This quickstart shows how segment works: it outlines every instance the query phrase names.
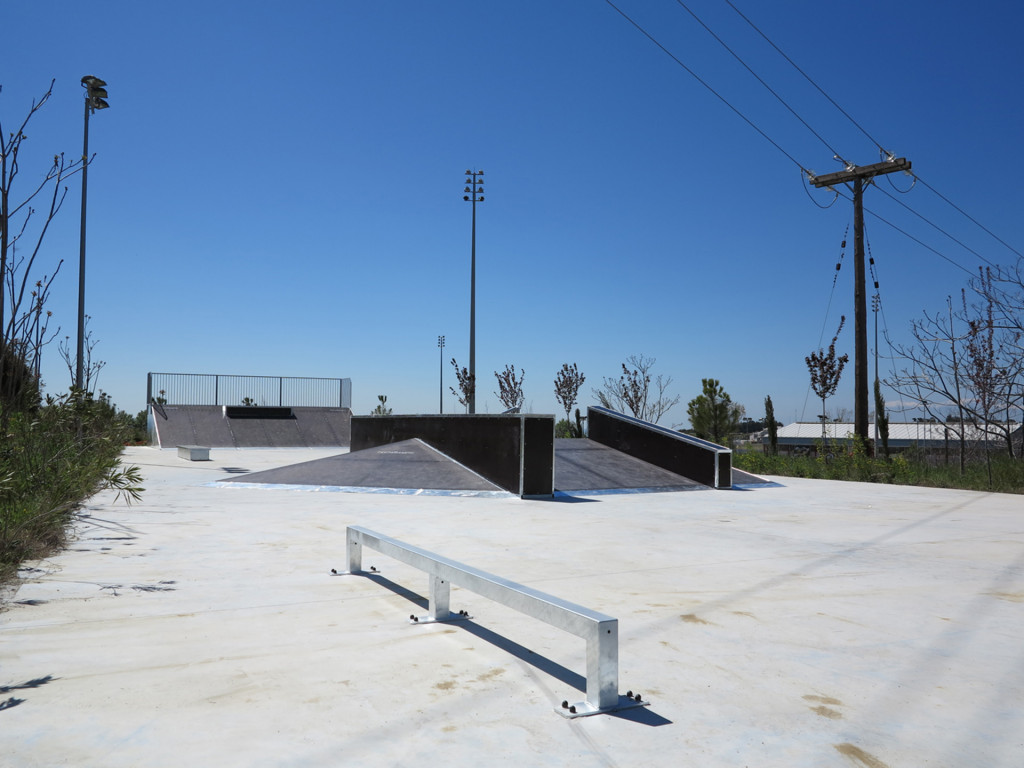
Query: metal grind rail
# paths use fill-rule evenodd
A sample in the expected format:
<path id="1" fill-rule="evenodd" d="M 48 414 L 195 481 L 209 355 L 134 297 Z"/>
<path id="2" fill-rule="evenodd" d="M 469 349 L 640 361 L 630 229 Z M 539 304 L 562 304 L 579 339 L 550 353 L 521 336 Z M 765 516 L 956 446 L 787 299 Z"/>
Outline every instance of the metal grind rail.
<path id="1" fill-rule="evenodd" d="M 470 617 L 464 613 L 453 614 L 450 610 L 450 586 L 454 584 L 582 638 L 586 640 L 586 701 L 575 704 L 563 703 L 559 713 L 570 718 L 607 712 L 650 704 L 638 695 L 620 696 L 618 690 L 618 623 L 617 619 L 444 557 L 359 526 L 348 526 L 346 547 L 349 574 L 362 574 L 363 548 L 369 548 L 427 573 L 429 577 L 429 614 L 424 617 L 410 616 L 414 623 L 424 623 L 465 620 Z"/>

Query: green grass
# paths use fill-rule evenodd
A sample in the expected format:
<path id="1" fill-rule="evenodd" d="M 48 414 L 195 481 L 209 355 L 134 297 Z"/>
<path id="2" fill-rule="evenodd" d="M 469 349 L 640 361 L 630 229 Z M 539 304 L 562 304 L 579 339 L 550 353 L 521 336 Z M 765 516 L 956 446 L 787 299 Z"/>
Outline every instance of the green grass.
<path id="1" fill-rule="evenodd" d="M 991 479 L 988 465 L 983 459 L 969 462 L 961 474 L 958 461 L 954 459 L 949 464 L 932 462 L 925 457 L 912 454 L 896 454 L 890 460 L 869 457 L 862 451 L 847 452 L 843 449 L 832 450 L 832 458 L 820 457 L 772 455 L 758 450 L 733 453 L 733 463 L 736 468 L 760 475 L 773 475 L 849 481 L 873 482 L 1024 494 L 1024 460 L 1011 458 L 1004 454 L 991 456 Z"/>
<path id="2" fill-rule="evenodd" d="M 70 396 L 50 400 L 36 409 L 0 415 L 0 583 L 13 576 L 20 562 L 42 556 L 64 544 L 67 528 L 83 501 L 101 489 L 113 488 L 128 502 L 138 499 L 142 490 L 138 468 L 122 466 L 119 459 L 125 440 L 131 437 L 131 424 L 105 400 Z"/>

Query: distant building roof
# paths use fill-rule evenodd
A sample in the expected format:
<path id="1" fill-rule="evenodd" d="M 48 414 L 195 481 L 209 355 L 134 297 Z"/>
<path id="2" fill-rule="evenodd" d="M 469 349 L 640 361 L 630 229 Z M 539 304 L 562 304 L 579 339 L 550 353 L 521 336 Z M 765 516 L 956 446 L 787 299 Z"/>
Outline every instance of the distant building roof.
<path id="1" fill-rule="evenodd" d="M 960 423 L 930 422 L 890 422 L 888 426 L 889 444 L 894 447 L 907 446 L 915 443 L 923 445 L 942 445 L 946 440 L 957 441 Z M 777 434 L 779 445 L 811 445 L 822 438 L 822 423 L 794 422 L 779 428 Z M 825 438 L 833 441 L 850 439 L 855 431 L 854 424 L 845 422 L 825 422 Z M 970 442 L 986 440 L 986 431 L 982 428 L 964 424 L 965 438 Z M 1003 433 L 993 429 L 987 433 L 987 439 L 995 441 L 1005 439 Z M 868 424 L 868 435 L 874 435 L 874 422 Z M 1010 424 L 1015 433 L 1019 433 L 1022 425 Z"/>

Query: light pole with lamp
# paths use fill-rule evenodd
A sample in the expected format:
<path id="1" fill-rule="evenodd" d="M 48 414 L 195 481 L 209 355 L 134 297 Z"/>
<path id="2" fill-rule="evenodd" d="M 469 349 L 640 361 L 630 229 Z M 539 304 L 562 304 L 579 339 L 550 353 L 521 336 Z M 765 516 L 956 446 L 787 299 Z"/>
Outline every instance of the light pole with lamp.
<path id="1" fill-rule="evenodd" d="M 443 415 L 443 377 L 444 357 L 445 335 L 438 335 L 438 343 L 440 363 L 439 369 L 440 373 L 439 400 L 439 413 Z"/>
<path id="2" fill-rule="evenodd" d="M 471 299 L 469 372 L 472 389 L 468 397 L 468 410 L 469 414 L 475 414 L 475 388 L 476 384 L 475 369 L 475 288 L 476 260 L 475 255 L 476 225 L 476 203 L 484 201 L 483 192 L 483 183 L 481 178 L 484 172 L 466 170 L 466 183 L 464 200 L 472 202 L 472 232 L 471 255 Z"/>
<path id="3" fill-rule="evenodd" d="M 77 353 L 75 383 L 76 391 L 83 392 L 83 384 L 85 323 L 85 279 L 86 245 L 87 177 L 89 162 L 88 140 L 89 136 L 89 116 L 95 110 L 108 108 L 106 82 L 94 76 L 88 75 L 81 79 L 82 86 L 86 89 L 85 100 L 82 181 L 80 241 Z"/>

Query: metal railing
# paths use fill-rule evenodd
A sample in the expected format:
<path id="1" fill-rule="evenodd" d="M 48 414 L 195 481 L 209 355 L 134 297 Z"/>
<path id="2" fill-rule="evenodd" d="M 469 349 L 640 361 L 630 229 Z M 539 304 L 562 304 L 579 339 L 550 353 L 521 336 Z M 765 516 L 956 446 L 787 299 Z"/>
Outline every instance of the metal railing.
<path id="1" fill-rule="evenodd" d="M 340 407 L 351 408 L 351 379 L 207 374 L 152 373 L 147 374 L 147 403 L 157 402 L 172 405 L 237 405 L 315 407 Z"/>
<path id="2" fill-rule="evenodd" d="M 409 618 L 416 623 L 463 620 L 470 617 L 464 614 L 452 614 L 450 610 L 450 586 L 454 584 L 585 639 L 586 643 L 586 702 L 571 705 L 563 701 L 563 716 L 582 716 L 648 704 L 637 697 L 620 697 L 618 691 L 618 621 L 614 618 L 441 556 L 359 526 L 348 526 L 346 547 L 349 574 L 362 574 L 362 550 L 367 547 L 428 573 L 429 579 L 429 616 Z"/>

